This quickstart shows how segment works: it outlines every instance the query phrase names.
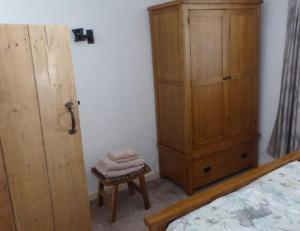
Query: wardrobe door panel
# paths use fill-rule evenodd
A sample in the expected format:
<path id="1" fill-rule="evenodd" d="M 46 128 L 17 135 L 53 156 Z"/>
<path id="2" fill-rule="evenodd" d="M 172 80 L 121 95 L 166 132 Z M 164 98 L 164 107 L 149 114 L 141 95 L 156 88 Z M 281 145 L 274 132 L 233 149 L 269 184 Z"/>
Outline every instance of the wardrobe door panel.
<path id="1" fill-rule="evenodd" d="M 177 7 L 171 7 L 163 13 L 159 12 L 152 14 L 152 25 L 153 51 L 155 55 L 154 64 L 155 62 L 155 77 L 157 81 L 183 81 L 182 70 L 182 56 L 181 43 L 180 39 L 178 35 L 180 31 L 180 15 Z"/>
<path id="2" fill-rule="evenodd" d="M 218 84 L 197 86 L 197 87 L 193 86 L 192 97 L 192 111 L 194 135 L 193 136 L 193 143 L 195 149 L 200 145 L 215 141 L 222 140 L 223 136 L 223 102 L 222 87 L 223 89 L 222 82 Z"/>
<path id="3" fill-rule="evenodd" d="M 12 202 L 16 227 L 18 231 L 50 231 L 54 230 L 50 193 L 41 127 L 35 81 L 34 76 L 31 52 L 27 26 L 9 25 L 0 25 L 0 138 Z"/>
<path id="4" fill-rule="evenodd" d="M 79 120 L 77 99 L 76 97 L 69 36 L 70 31 L 67 27 L 59 26 L 30 26 L 29 29 L 37 88 L 41 119 L 47 163 L 48 168 L 54 218 L 56 231 L 86 231 L 91 229 L 90 224 L 90 213 L 87 195 L 88 195 L 82 147 Z M 71 114 L 65 106 L 69 101 L 73 104 L 72 110 L 76 124 L 77 134 L 72 134 L 68 133 L 72 126 Z"/>
<path id="5" fill-rule="evenodd" d="M 9 192 L 6 173 L 3 161 L 3 157 L 1 145 L 1 141 L 0 143 L 0 230 L 7 231 L 15 231 L 15 226 L 14 222 L 13 213 Z"/>
<path id="6" fill-rule="evenodd" d="M 190 13 L 190 38 L 191 54 L 192 76 L 192 81 L 198 81 L 210 79 L 222 76 L 223 74 L 223 31 L 224 15 L 224 11 L 220 10 L 212 10 L 208 11 L 204 10 L 192 10 Z"/>
<path id="7" fill-rule="evenodd" d="M 223 139 L 224 128 L 223 121 L 223 90 L 224 62 L 224 42 L 223 38 L 225 32 L 223 28 L 226 21 L 224 11 L 220 10 L 192 10 L 190 13 L 190 35 L 192 79 L 191 83 L 192 87 L 192 114 L 193 148 L 196 149 L 201 145 Z"/>
<path id="8" fill-rule="evenodd" d="M 248 77 L 249 78 L 236 78 L 229 81 L 225 83 L 226 95 L 226 100 L 231 102 L 228 107 L 229 115 L 227 118 L 228 128 L 226 135 L 231 136 L 229 137 L 240 135 L 238 134 L 249 132 L 254 129 L 254 120 L 253 115 L 254 110 L 253 87 L 253 82 L 252 78 Z"/>
<path id="9" fill-rule="evenodd" d="M 256 24 L 256 9 L 245 9 L 243 10 L 231 10 L 228 12 L 229 22 L 229 58 L 230 73 L 233 75 L 241 75 L 248 74 L 252 73 L 255 69 L 256 62 L 255 57 L 257 47 L 256 44 L 256 35 L 257 31 Z"/>
<path id="10" fill-rule="evenodd" d="M 174 148 L 175 150 L 183 152 L 184 148 L 184 140 L 183 131 L 184 127 L 183 120 L 184 115 L 183 106 L 183 90 L 181 85 L 158 84 L 158 102 L 159 115 L 158 119 L 160 126 L 159 130 L 161 139 L 160 143 Z"/>
<path id="11" fill-rule="evenodd" d="M 257 42 L 257 35 L 256 12 L 254 9 L 247 9 L 243 10 L 231 10 L 228 12 L 229 43 L 229 54 L 228 58 L 229 62 L 229 72 L 232 78 L 224 82 L 224 90 L 226 110 L 226 118 L 225 129 L 226 137 L 231 137 L 256 130 L 255 129 L 255 112 L 257 107 L 255 98 L 257 93 L 255 88 L 254 81 L 257 76 L 256 58 Z"/>

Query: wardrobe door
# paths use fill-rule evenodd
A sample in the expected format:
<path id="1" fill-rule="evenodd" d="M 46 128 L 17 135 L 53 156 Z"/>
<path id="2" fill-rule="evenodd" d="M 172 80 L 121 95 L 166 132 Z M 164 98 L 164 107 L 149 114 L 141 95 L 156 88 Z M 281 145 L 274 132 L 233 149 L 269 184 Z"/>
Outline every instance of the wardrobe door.
<path id="1" fill-rule="evenodd" d="M 7 231 L 15 231 L 15 226 L 13 217 L 13 213 L 11 203 L 8 186 L 6 173 L 3 161 L 3 157 L 1 145 L 1 141 L 0 143 L 0 230 Z"/>
<path id="2" fill-rule="evenodd" d="M 35 81 L 34 78 L 32 59 L 27 26 L 20 25 L 0 25 L 0 138 L 4 162 L 14 213 L 14 218 L 17 231 L 54 231 L 52 208 L 50 197 L 50 191 L 47 170 L 39 112 Z"/>
<path id="3" fill-rule="evenodd" d="M 224 58 L 224 46 L 225 44 L 223 39 L 225 31 L 223 29 L 225 22 L 225 15 L 223 10 L 192 10 L 189 17 L 190 25 L 190 44 L 191 60 L 192 78 L 191 82 L 192 94 L 192 113 L 193 149 L 205 144 L 223 139 L 224 128 L 223 121 L 223 78 L 225 74 L 224 64 L 226 61 Z"/>
<path id="4" fill-rule="evenodd" d="M 86 231 L 91 229 L 90 224 L 90 216 L 87 187 L 81 139 L 81 135 L 79 121 L 77 97 L 76 96 L 69 35 L 70 31 L 67 27 L 59 26 L 29 26 L 29 30 L 38 96 L 46 157 L 50 186 L 55 226 L 55 231 Z M 70 110 L 64 105 L 69 104 Z M 71 115 L 74 114 L 73 123 Z M 74 130 L 70 129 L 74 126 Z"/>
<path id="5" fill-rule="evenodd" d="M 228 36 L 228 59 L 229 61 L 228 66 L 230 77 L 224 83 L 225 116 L 225 131 L 226 137 L 231 137 L 256 130 L 255 129 L 256 119 L 256 99 L 257 89 L 256 85 L 257 71 L 257 32 L 258 34 L 256 9 L 243 9 L 239 10 L 232 10 L 228 11 L 228 25 L 227 27 L 229 31 Z"/>

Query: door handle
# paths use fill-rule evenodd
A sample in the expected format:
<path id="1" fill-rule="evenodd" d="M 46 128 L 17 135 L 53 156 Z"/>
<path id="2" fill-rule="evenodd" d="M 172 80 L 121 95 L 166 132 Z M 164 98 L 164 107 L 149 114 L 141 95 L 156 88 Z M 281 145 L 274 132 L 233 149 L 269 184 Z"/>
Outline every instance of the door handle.
<path id="1" fill-rule="evenodd" d="M 65 105 L 65 106 L 68 110 L 69 111 L 71 116 L 72 126 L 71 130 L 69 130 L 69 134 L 72 135 L 76 134 L 77 133 L 77 129 L 75 128 L 76 126 L 76 122 L 74 114 L 72 108 L 73 110 L 73 102 L 67 102 Z"/>
<path id="2" fill-rule="evenodd" d="M 223 77 L 223 80 L 231 80 L 233 78 L 230 76 L 225 76 L 227 77 Z"/>

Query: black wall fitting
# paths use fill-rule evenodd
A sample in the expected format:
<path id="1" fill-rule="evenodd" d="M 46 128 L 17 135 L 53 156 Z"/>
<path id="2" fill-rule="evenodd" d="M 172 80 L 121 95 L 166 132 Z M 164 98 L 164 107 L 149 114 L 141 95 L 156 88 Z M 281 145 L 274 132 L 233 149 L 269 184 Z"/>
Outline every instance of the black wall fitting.
<path id="1" fill-rule="evenodd" d="M 79 28 L 77 29 L 73 29 L 72 31 L 75 37 L 75 42 L 87 41 L 85 40 L 87 40 L 89 44 L 93 44 L 94 42 L 94 37 L 93 30 L 86 30 L 86 34 L 84 34 L 84 30 L 83 28 Z"/>

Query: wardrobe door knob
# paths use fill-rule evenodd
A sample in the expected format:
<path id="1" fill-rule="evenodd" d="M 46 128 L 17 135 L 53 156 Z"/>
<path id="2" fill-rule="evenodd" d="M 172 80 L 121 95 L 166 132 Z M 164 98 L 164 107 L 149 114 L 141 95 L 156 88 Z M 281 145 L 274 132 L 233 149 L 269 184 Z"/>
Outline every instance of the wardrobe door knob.
<path id="1" fill-rule="evenodd" d="M 228 77 L 223 77 L 223 80 L 231 80 L 233 78 L 230 76 L 226 76 Z"/>

